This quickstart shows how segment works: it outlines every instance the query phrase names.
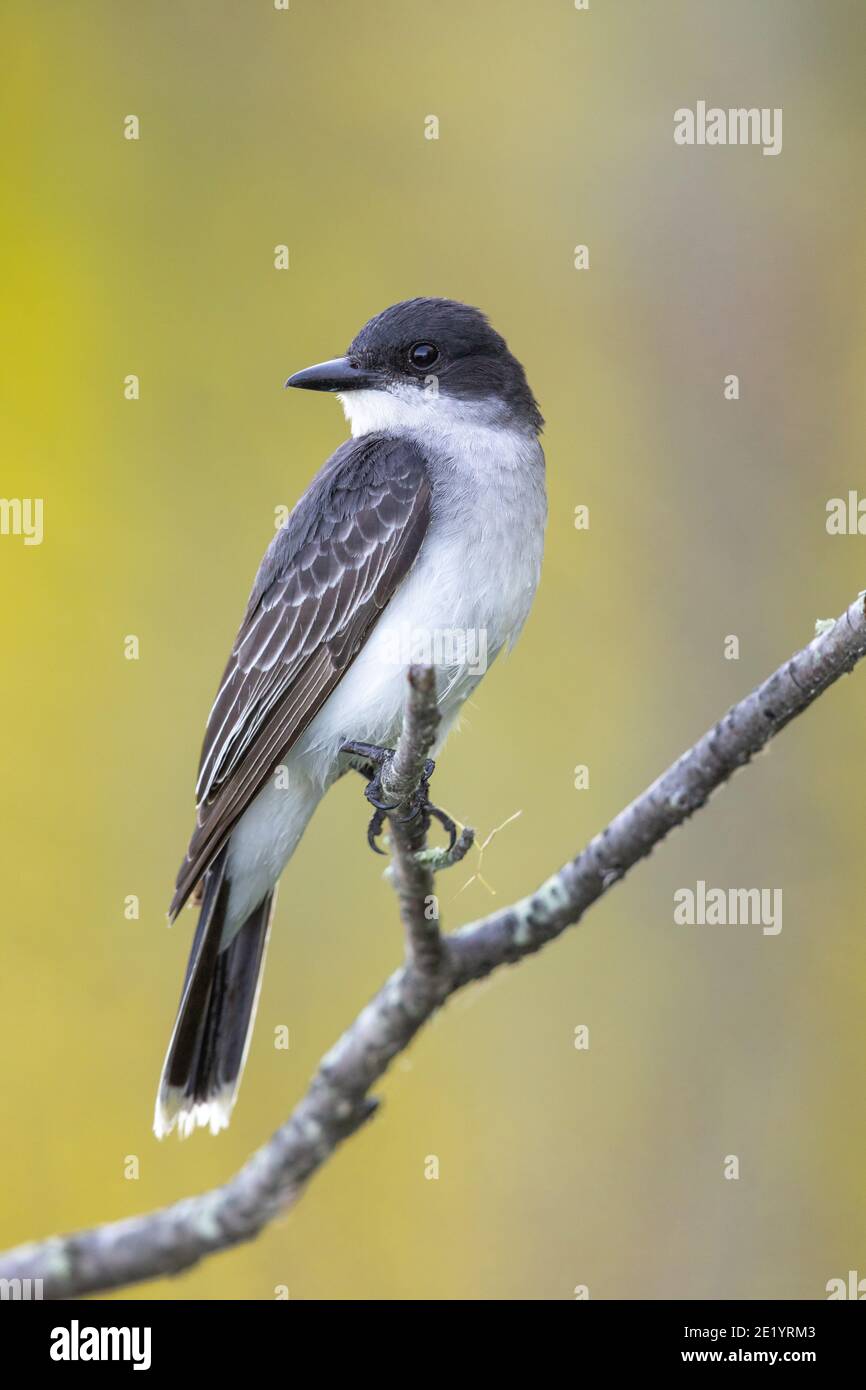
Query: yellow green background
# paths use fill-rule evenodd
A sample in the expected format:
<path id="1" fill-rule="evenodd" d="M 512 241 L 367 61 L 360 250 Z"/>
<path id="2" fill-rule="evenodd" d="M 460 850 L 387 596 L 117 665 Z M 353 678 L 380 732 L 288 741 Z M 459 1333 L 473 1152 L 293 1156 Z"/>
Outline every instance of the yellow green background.
<path id="1" fill-rule="evenodd" d="M 44 544 L 0 536 L 4 621 L 2 702 L 2 1245 L 144 1210 L 225 1180 L 289 1113 L 319 1058 L 401 957 L 393 898 L 365 844 L 361 782 L 346 778 L 323 805 L 284 879 L 248 1073 L 229 1133 L 157 1144 L 150 1131 L 153 1098 L 192 931 L 191 913 L 167 932 L 164 911 L 191 826 L 193 779 L 205 717 L 277 506 L 293 503 L 346 430 L 335 401 L 280 390 L 289 372 L 340 352 L 367 317 L 402 297 L 438 293 L 482 305 L 522 360 L 547 419 L 550 517 L 544 578 L 517 651 L 493 670 L 439 763 L 436 798 L 483 833 L 522 810 L 486 851 L 481 885 L 475 859 L 439 881 L 445 919 L 454 926 L 526 892 L 571 854 L 715 718 L 864 587 L 866 537 L 826 535 L 826 501 L 864 484 L 864 5 L 763 0 L 602 3 L 580 13 L 569 0 L 293 0 L 287 13 L 257 3 L 6 3 L 3 8 L 4 359 L 0 371 L 2 495 L 44 498 Z M 567 1299 L 584 1283 L 594 1298 L 823 1298 L 826 1280 L 866 1269 L 864 1170 L 864 672 L 844 681 L 558 944 L 453 1002 L 379 1087 L 383 1112 L 324 1169 L 295 1211 L 254 1243 L 134 1293 L 137 1297 L 269 1299 L 285 1284 L 293 1299 Z M 676 147 L 672 112 L 697 102 L 784 108 L 783 150 Z M 784 889 L 784 931 L 673 925 L 673 891 L 696 883 Z M 741 400 L 723 400 L 723 377 L 740 375 Z M 126 374 L 140 375 L 141 400 L 124 400 Z M 125 115 L 140 117 L 140 141 L 123 139 Z M 739 1155 L 741 1180 L 724 1181 L 727 1154 Z M 576 244 L 589 245 L 590 270 L 573 269 Z M 573 789 L 578 763 L 590 765 L 590 790 Z M 290 270 L 272 267 L 278 243 L 290 246 Z M 576 505 L 590 506 L 590 530 L 574 530 Z M 140 920 L 124 919 L 126 895 L 140 895 Z M 590 1027 L 590 1050 L 574 1050 L 576 1025 Z M 290 1027 L 290 1051 L 273 1048 L 277 1025 Z M 727 635 L 740 637 L 740 660 L 723 659 Z M 124 659 L 126 635 L 139 636 L 140 660 Z M 429 114 L 440 119 L 439 141 L 423 138 Z"/>

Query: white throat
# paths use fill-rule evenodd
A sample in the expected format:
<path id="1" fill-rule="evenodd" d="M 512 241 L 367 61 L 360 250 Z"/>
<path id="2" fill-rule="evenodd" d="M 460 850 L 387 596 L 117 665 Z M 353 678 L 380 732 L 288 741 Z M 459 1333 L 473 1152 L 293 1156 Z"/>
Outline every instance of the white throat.
<path id="1" fill-rule="evenodd" d="M 465 401 L 427 389 L 395 386 L 390 389 L 377 389 L 350 391 L 338 395 L 353 436 L 357 438 L 369 433 L 414 433 L 443 435 L 468 428 L 513 428 L 502 403 L 495 398 Z"/>

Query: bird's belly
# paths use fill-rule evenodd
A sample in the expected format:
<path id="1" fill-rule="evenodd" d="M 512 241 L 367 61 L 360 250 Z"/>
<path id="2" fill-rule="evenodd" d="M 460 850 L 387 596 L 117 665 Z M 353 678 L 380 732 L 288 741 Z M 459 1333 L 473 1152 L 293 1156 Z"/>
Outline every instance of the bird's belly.
<path id="1" fill-rule="evenodd" d="M 296 746 L 300 759 L 316 780 L 330 781 L 338 747 L 350 738 L 393 747 L 400 731 L 406 694 L 406 669 L 415 662 L 436 668 L 441 720 L 439 746 L 465 702 L 503 646 L 514 640 L 529 611 L 537 581 L 539 565 L 535 549 L 515 552 L 513 538 L 479 546 L 471 533 L 455 543 L 454 536 L 428 537 L 416 564 L 390 602 L 345 676 Z"/>

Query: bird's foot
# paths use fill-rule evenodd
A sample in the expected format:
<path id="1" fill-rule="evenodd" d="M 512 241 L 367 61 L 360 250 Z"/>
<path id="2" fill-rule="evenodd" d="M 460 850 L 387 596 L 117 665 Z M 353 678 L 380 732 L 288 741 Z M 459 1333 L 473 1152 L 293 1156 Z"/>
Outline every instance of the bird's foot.
<path id="1" fill-rule="evenodd" d="M 375 809 L 367 830 L 367 841 L 374 853 L 385 854 L 377 843 L 388 815 L 397 808 L 399 803 L 387 802 L 382 778 L 393 762 L 394 750 L 356 741 L 343 744 L 340 751 L 352 758 L 354 767 L 368 780 L 364 795 Z M 457 827 L 453 819 L 429 800 L 429 782 L 435 769 L 434 760 L 428 759 L 425 763 L 421 781 L 408 806 L 407 814 L 396 819 L 400 824 L 411 823 L 422 817 L 424 833 L 429 829 L 431 817 L 437 819 L 449 835 L 449 852 L 453 849 L 457 838 Z"/>

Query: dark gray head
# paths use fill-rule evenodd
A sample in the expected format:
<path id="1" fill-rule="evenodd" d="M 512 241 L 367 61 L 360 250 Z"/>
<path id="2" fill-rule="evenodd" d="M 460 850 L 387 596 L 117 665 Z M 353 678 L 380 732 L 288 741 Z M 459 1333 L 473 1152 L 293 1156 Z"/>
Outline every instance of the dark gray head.
<path id="1" fill-rule="evenodd" d="M 350 420 L 359 414 L 384 421 L 422 411 L 431 418 L 434 411 L 467 421 L 520 425 L 540 432 L 543 421 L 522 367 L 479 309 L 444 298 L 418 298 L 395 304 L 367 322 L 350 345 L 346 356 L 306 369 L 289 378 L 285 385 L 339 393 Z M 357 392 L 378 395 L 368 411 L 348 394 Z"/>

